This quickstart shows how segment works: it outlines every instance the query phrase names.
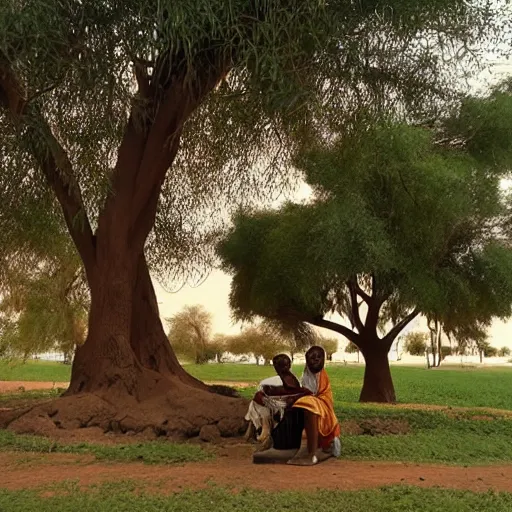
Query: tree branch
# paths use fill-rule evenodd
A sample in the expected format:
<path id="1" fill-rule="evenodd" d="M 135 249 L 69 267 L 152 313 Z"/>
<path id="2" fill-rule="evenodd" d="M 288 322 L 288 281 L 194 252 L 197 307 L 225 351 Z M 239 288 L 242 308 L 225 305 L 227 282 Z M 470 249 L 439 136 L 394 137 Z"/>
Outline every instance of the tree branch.
<path id="1" fill-rule="evenodd" d="M 364 301 L 364 302 L 368 304 L 372 297 L 364 291 L 358 283 L 357 276 L 354 281 L 355 288 L 356 292 Z"/>
<path id="2" fill-rule="evenodd" d="M 346 281 L 346 286 L 348 287 L 350 296 L 351 308 L 352 315 L 354 324 L 356 328 L 360 334 L 364 331 L 365 327 L 361 319 L 359 310 L 359 306 L 357 298 L 357 285 L 355 284 L 353 279 Z"/>
<path id="3" fill-rule="evenodd" d="M 15 126 L 24 128 L 30 151 L 37 162 L 60 203 L 68 229 L 86 268 L 87 273 L 95 260 L 95 249 L 94 236 L 85 210 L 79 185 L 75 177 L 71 163 L 65 150 L 54 135 L 48 123 L 42 114 L 26 103 L 23 89 L 4 58 L 0 54 L 0 103 L 9 114 Z M 30 117 L 36 122 L 30 124 L 26 122 Z"/>
<path id="4" fill-rule="evenodd" d="M 397 336 L 401 332 L 420 312 L 416 307 L 415 309 L 394 326 L 383 339 L 382 341 L 390 347 Z"/>
<path id="5" fill-rule="evenodd" d="M 371 329 L 373 332 L 377 333 L 377 329 L 379 321 L 380 312 L 383 304 L 390 297 L 383 291 L 379 293 L 377 282 L 375 275 L 372 272 L 371 276 L 372 288 L 372 294 L 369 302 L 368 303 L 368 312 L 366 318 L 365 325 L 367 329 Z"/>
<path id="6" fill-rule="evenodd" d="M 148 132 L 144 148 L 134 182 L 133 197 L 130 214 L 132 219 L 131 225 L 135 225 L 151 201 L 156 186 L 160 188 L 165 178 L 167 171 L 172 164 L 177 153 L 184 124 L 193 112 L 226 74 L 230 63 L 225 59 L 220 59 L 214 55 L 205 60 L 203 76 L 198 78 L 193 89 L 191 85 L 187 85 L 187 73 L 185 69 L 179 71 L 175 73 L 165 73 L 155 69 L 155 74 L 163 83 L 151 84 L 156 95 L 159 88 L 163 88 L 161 103 L 156 105 L 155 117 Z M 160 103 L 159 99 L 155 98 L 155 102 Z"/>
<path id="7" fill-rule="evenodd" d="M 360 337 L 359 334 L 344 326 L 335 322 L 327 320 L 320 316 L 308 320 L 308 322 L 315 326 L 320 327 L 331 330 L 338 333 L 342 335 L 354 343 L 359 346 L 359 341 Z"/>

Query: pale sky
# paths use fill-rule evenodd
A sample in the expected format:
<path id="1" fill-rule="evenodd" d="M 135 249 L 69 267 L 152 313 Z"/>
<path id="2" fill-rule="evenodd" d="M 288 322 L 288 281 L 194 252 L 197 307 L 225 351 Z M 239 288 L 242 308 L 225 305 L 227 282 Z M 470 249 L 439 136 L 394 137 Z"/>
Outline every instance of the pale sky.
<path id="1" fill-rule="evenodd" d="M 155 281 L 155 286 L 162 319 L 169 317 L 178 312 L 185 306 L 199 304 L 205 307 L 213 316 L 213 332 L 232 333 L 240 332 L 240 324 L 234 324 L 231 317 L 231 313 L 228 302 L 230 289 L 231 277 L 218 270 L 212 270 L 208 277 L 197 288 L 186 285 L 174 293 L 168 292 Z M 481 90 L 490 83 L 494 83 L 506 74 L 512 74 L 512 64 L 504 59 L 494 60 L 492 71 L 486 71 L 474 81 L 474 88 Z M 505 322 L 496 320 L 489 331 L 489 340 L 495 347 L 508 346 L 512 348 L 512 320 Z M 311 193 L 309 187 L 303 183 L 293 197 L 293 201 L 307 201 Z M 324 331 L 325 336 L 336 337 L 340 340 L 340 349 L 346 344 L 346 340 L 330 331 Z M 418 320 L 410 325 L 409 330 L 422 329 L 422 320 Z M 274 205 L 276 206 L 285 199 L 283 198 Z"/>

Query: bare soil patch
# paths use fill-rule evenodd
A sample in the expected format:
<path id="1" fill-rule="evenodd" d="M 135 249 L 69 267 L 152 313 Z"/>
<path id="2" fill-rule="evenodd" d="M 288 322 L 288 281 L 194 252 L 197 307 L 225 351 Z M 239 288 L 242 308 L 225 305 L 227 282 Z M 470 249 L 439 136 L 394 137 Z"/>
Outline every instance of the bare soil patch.
<path id="1" fill-rule="evenodd" d="M 247 450 L 243 447 L 238 456 L 228 451 L 221 458 L 211 462 L 187 464 L 180 466 L 152 466 L 136 463 L 125 464 L 111 463 L 92 463 L 87 457 L 61 454 L 48 454 L 33 456 L 29 461 L 26 454 L 0 453 L 0 464 L 4 469 L 2 473 L 2 487 L 9 489 L 38 488 L 72 479 L 82 487 L 107 482 L 131 479 L 159 493 L 172 493 L 187 489 L 199 489 L 214 484 L 235 489 L 250 488 L 270 491 L 289 490 L 302 490 L 311 491 L 322 489 L 354 490 L 400 484 L 479 491 L 491 490 L 512 492 L 512 465 L 465 467 L 379 462 L 338 461 L 333 459 L 314 467 L 280 466 L 266 466 L 264 471 L 257 470 L 246 455 Z"/>
<path id="2" fill-rule="evenodd" d="M 0 381 L 0 393 L 10 393 L 27 391 L 32 390 L 45 390 L 58 388 L 65 389 L 69 386 L 69 382 L 49 382 L 27 381 Z"/>

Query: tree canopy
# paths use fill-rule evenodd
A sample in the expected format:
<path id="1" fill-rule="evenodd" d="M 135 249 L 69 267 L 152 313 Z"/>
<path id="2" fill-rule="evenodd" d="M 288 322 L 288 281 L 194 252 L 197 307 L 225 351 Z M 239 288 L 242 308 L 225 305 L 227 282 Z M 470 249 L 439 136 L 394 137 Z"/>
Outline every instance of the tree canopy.
<path id="1" fill-rule="evenodd" d="M 462 338 L 489 325 L 493 317 L 508 318 L 512 312 L 512 255 L 505 239 L 508 210 L 508 197 L 501 187 L 501 180 L 509 175 L 512 152 L 512 97 L 505 85 L 485 98 L 467 98 L 457 113 L 432 128 L 385 122 L 297 155 L 296 163 L 315 192 L 315 199 L 307 205 L 289 204 L 277 211 L 241 211 L 233 220 L 234 226 L 218 248 L 225 270 L 234 276 L 230 300 L 236 318 L 244 319 L 258 316 L 307 322 L 335 330 L 360 347 L 369 368 L 376 353 L 382 362 L 398 333 L 418 314 L 441 321 L 446 333 Z M 335 311 L 351 321 L 351 328 L 324 318 Z M 384 325 L 386 333 L 379 337 L 378 329 Z"/>
<path id="2" fill-rule="evenodd" d="M 2 136 L 2 208 L 7 212 L 13 202 L 30 207 L 29 195 L 49 184 L 62 202 L 66 196 L 56 190 L 60 181 L 70 186 L 64 214 L 72 234 L 79 226 L 97 228 L 97 216 L 113 186 L 114 172 L 129 116 L 140 126 L 154 122 L 173 93 L 172 77 L 184 75 L 183 85 L 202 106 L 188 116 L 172 173 L 166 174 L 148 253 L 154 269 L 168 275 L 186 259 L 194 268 L 200 257 L 198 241 L 206 234 L 199 227 L 225 206 L 218 193 L 224 190 L 231 201 L 260 196 L 269 180 L 275 183 L 298 139 L 329 126 L 347 126 L 362 105 L 367 113 L 395 104 L 418 116 L 439 106 L 454 92 L 453 70 L 461 63 L 459 58 L 499 20 L 490 5 L 482 2 L 396 1 L 362 3 L 303 1 L 290 5 L 279 2 L 204 0 L 161 2 L 133 0 L 114 5 L 94 1 L 49 3 L 41 0 L 25 5 L 9 0 L 0 5 L 0 67 L 2 71 L 0 123 Z M 41 163 L 49 150 L 58 164 L 54 172 Z M 200 85 L 209 77 L 217 87 L 205 97 Z"/>
<path id="3" fill-rule="evenodd" d="M 52 209 L 52 205 L 47 203 L 49 198 L 36 196 L 31 199 L 30 208 L 10 212 L 9 225 L 10 239 L 0 249 L 0 348 L 4 355 L 28 357 L 33 354 L 55 350 L 63 352 L 67 360 L 71 359 L 76 346 L 85 341 L 89 296 L 82 265 L 70 240 Z"/>

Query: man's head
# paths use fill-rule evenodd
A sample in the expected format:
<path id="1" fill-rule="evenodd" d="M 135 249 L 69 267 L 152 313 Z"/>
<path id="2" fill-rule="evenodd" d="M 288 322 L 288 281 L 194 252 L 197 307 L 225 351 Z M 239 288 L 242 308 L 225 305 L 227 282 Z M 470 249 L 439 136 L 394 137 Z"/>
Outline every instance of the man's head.
<path id="1" fill-rule="evenodd" d="M 285 354 L 278 354 L 272 360 L 274 368 L 277 374 L 281 374 L 288 373 L 291 368 L 291 360 L 289 356 Z"/>
<path id="2" fill-rule="evenodd" d="M 319 346 L 313 346 L 305 353 L 306 362 L 307 366 L 312 373 L 317 373 L 321 371 L 324 367 L 325 357 L 325 352 L 323 348 Z"/>

